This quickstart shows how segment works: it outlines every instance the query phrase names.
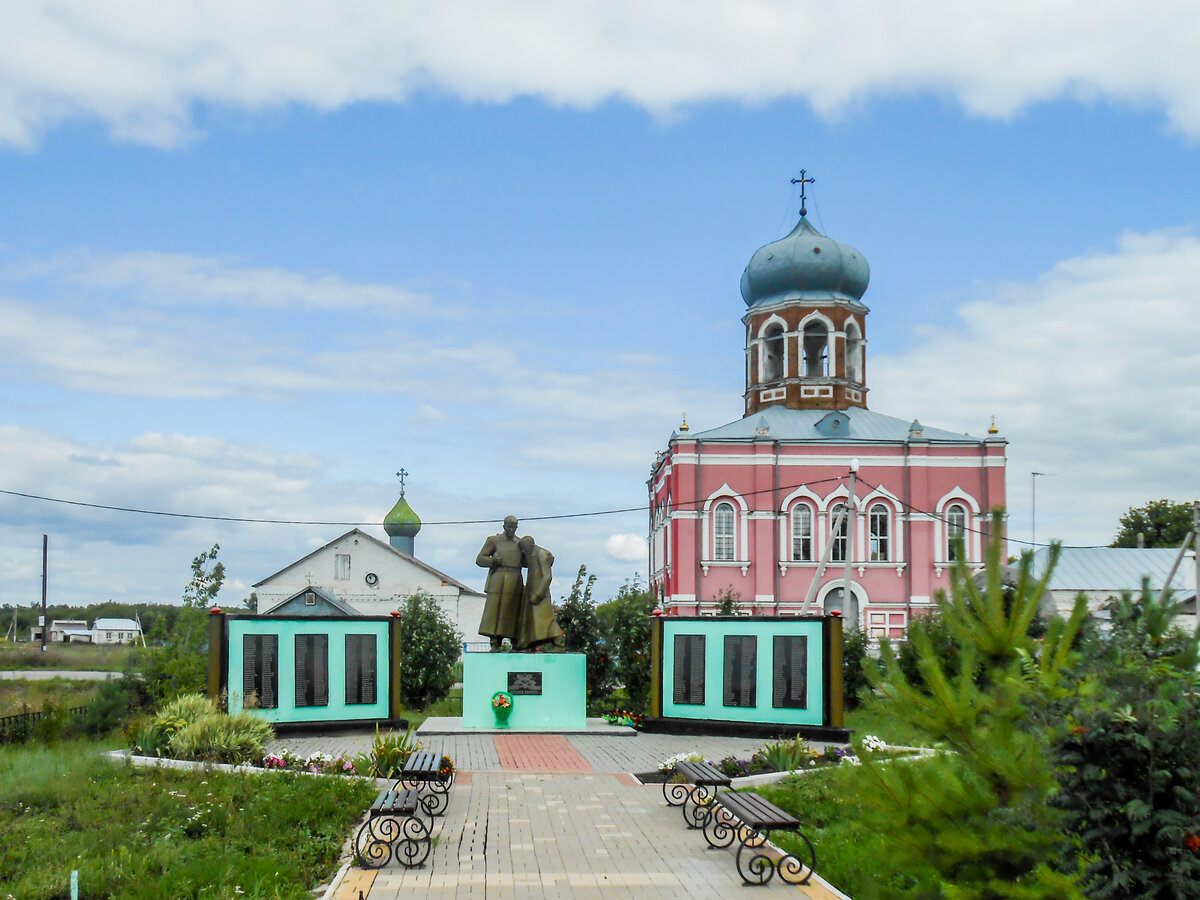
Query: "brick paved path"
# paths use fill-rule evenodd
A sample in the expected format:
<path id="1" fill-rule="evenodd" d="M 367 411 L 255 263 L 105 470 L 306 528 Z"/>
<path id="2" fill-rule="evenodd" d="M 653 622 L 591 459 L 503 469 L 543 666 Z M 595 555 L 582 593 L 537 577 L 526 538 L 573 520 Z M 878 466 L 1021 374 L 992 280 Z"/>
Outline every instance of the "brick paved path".
<path id="1" fill-rule="evenodd" d="M 733 850 L 710 850 L 699 832 L 687 829 L 677 808 L 666 806 L 659 785 L 639 785 L 625 773 L 654 771 L 663 759 L 687 750 L 715 760 L 731 755 L 746 759 L 762 746 L 762 740 L 642 734 L 632 737 L 580 734 L 465 734 L 422 737 L 427 749 L 439 749 L 454 759 L 461 776 L 452 790 L 445 816 L 434 820 L 435 847 L 424 867 L 408 871 L 394 862 L 378 871 L 352 869 L 335 896 L 337 900 L 382 900 L 515 900 L 519 898 L 653 900 L 679 898 L 741 896 L 746 889 L 736 871 Z M 300 755 L 369 752 L 374 733 L 285 738 L 272 743 L 273 752 L 285 747 Z M 838 896 L 816 881 L 800 889 L 775 878 L 768 887 L 753 890 L 754 897 L 786 896 L 803 900 L 837 900 Z"/>
<path id="2" fill-rule="evenodd" d="M 744 886 L 736 871 L 732 850 L 709 850 L 700 832 L 687 830 L 676 808 L 667 807 L 657 786 L 628 786 L 612 775 L 474 774 L 470 791 L 454 789 L 445 818 L 435 828 L 437 843 L 424 868 L 408 870 L 393 864 L 379 871 L 365 891 L 363 879 L 338 897 L 356 900 L 360 889 L 369 900 L 407 900 L 413 898 L 512 900 L 519 898 L 622 898 L 703 898 L 743 896 Z M 781 896 L 833 900 L 834 896 L 817 885 L 801 889 L 776 879 L 765 888 L 755 889 L 754 897 Z"/>
<path id="3" fill-rule="evenodd" d="M 492 738 L 496 748 L 501 767 L 506 770 L 518 769 L 544 771 L 574 771 L 590 773 L 594 770 L 587 759 L 579 753 L 563 735 L 514 734 L 510 735 L 497 735 Z"/>

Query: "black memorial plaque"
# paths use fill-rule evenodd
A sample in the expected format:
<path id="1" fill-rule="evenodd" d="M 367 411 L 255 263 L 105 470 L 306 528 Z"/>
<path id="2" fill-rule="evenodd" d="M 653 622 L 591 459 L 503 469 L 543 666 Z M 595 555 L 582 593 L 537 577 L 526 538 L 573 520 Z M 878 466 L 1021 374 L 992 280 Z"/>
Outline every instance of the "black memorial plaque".
<path id="1" fill-rule="evenodd" d="M 755 707 L 757 703 L 757 640 L 755 636 L 735 635 L 726 635 L 724 641 L 724 680 L 723 705 L 729 707 Z"/>
<path id="2" fill-rule="evenodd" d="M 514 695 L 528 695 L 539 696 L 543 694 L 542 684 L 543 672 L 508 672 L 508 692 Z"/>
<path id="3" fill-rule="evenodd" d="M 773 641 L 773 707 L 780 708 L 803 709 L 807 708 L 807 637 L 800 635 L 775 635 Z"/>
<path id="4" fill-rule="evenodd" d="M 705 701 L 705 635 L 676 634 L 674 644 L 674 703 L 678 705 L 703 705 Z"/>

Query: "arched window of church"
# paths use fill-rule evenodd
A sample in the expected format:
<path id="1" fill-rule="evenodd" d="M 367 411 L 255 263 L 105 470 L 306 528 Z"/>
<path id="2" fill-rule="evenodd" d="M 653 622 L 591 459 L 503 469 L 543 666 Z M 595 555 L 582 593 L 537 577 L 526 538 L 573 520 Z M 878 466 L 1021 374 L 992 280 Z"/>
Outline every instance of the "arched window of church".
<path id="1" fill-rule="evenodd" d="M 945 513 L 947 541 L 947 560 L 954 561 L 966 558 L 965 546 L 967 514 L 966 509 L 960 504 L 950 504 Z"/>
<path id="2" fill-rule="evenodd" d="M 890 512 L 887 506 L 882 503 L 873 504 L 869 511 L 870 561 L 888 561 L 890 557 Z"/>
<path id="3" fill-rule="evenodd" d="M 804 326 L 803 333 L 804 372 L 805 376 L 816 377 L 828 375 L 828 333 L 824 323 L 813 321 Z"/>
<path id="4" fill-rule="evenodd" d="M 773 324 L 767 329 L 764 341 L 762 345 L 764 354 L 763 363 L 763 380 L 768 382 L 781 380 L 784 376 L 784 343 L 783 328 L 778 324 Z"/>
<path id="5" fill-rule="evenodd" d="M 846 512 L 847 507 L 843 504 L 837 504 L 830 512 L 831 519 L 830 521 L 832 544 L 831 560 L 837 562 L 845 562 L 847 553 L 849 516 Z"/>
<path id="6" fill-rule="evenodd" d="M 713 516 L 714 560 L 731 561 L 735 559 L 735 513 L 732 503 L 722 502 L 715 507 Z"/>
<path id="7" fill-rule="evenodd" d="M 856 323 L 849 322 L 846 329 L 846 376 L 848 380 L 858 383 L 862 383 L 862 357 L 863 343 L 861 334 Z"/>
<path id="8" fill-rule="evenodd" d="M 811 507 L 804 503 L 798 503 L 792 510 L 792 553 L 791 557 L 793 561 L 811 561 L 813 557 L 813 516 Z"/>

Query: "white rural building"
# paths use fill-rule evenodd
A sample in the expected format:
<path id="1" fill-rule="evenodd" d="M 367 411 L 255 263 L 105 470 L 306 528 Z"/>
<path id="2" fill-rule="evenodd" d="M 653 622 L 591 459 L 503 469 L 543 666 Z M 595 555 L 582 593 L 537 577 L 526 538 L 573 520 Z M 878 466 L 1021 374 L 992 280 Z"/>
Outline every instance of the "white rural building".
<path id="1" fill-rule="evenodd" d="M 413 553 L 413 539 L 421 524 L 401 494 L 400 500 L 386 518 L 384 526 L 391 543 L 386 543 L 359 529 L 355 528 L 253 585 L 259 614 L 271 615 L 287 601 L 310 587 L 317 587 L 362 615 L 387 615 L 397 609 L 402 599 L 419 591 L 434 597 L 465 641 L 476 640 L 485 595 L 415 557 Z"/>
<path id="2" fill-rule="evenodd" d="M 142 639 L 141 628 L 136 621 L 124 618 L 99 618 L 94 621 L 90 630 L 93 644 L 102 644 L 129 643 Z"/>

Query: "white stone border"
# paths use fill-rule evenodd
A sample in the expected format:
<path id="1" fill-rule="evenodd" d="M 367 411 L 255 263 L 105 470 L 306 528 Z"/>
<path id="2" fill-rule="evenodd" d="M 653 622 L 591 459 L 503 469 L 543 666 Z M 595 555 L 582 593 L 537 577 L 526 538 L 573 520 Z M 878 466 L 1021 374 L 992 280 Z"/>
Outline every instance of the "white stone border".
<path id="1" fill-rule="evenodd" d="M 731 779 L 731 788 L 740 789 L 778 782 L 792 775 L 805 775 L 837 768 L 841 763 L 835 765 L 820 765 L 787 771 L 764 773 L 744 776 Z M 920 759 L 937 754 L 938 750 L 931 748 L 907 747 L 888 745 L 887 750 L 902 752 L 910 755 L 896 757 L 892 759 L 883 760 L 885 763 L 902 760 Z"/>

